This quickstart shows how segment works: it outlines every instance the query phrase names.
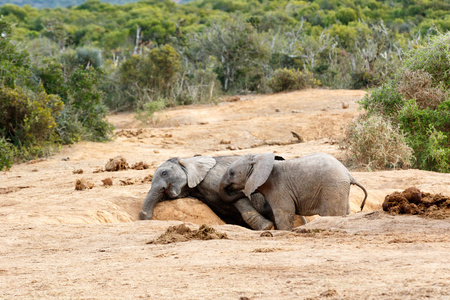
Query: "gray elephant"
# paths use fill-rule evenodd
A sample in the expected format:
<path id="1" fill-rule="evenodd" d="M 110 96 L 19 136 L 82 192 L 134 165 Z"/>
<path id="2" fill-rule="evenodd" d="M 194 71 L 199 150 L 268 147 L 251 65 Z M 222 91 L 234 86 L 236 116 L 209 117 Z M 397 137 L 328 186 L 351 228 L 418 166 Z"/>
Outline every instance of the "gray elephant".
<path id="1" fill-rule="evenodd" d="M 233 201 L 242 191 L 248 197 L 255 192 L 263 194 L 273 211 L 276 229 L 283 230 L 291 230 L 293 227 L 295 214 L 306 216 L 314 215 L 329 216 L 345 215 L 350 213 L 349 195 L 351 183 L 358 186 L 364 191 L 365 196 L 361 206 L 362 211 L 367 195 L 366 189 L 353 178 L 346 167 L 333 156 L 323 153 L 317 153 L 286 161 L 274 161 L 272 152 L 258 155 L 251 154 L 243 156 L 231 164 L 221 181 L 219 192 L 224 200 Z"/>
<path id="2" fill-rule="evenodd" d="M 265 230 L 273 227 L 273 215 L 269 205 L 261 194 L 256 194 L 251 197 L 251 201 L 242 193 L 235 193 L 234 198 L 223 202 L 219 194 L 219 186 L 221 178 L 228 168 L 230 164 L 239 158 L 238 156 L 224 156 L 220 157 L 200 156 L 188 158 L 173 158 L 168 160 L 158 167 L 153 177 L 150 191 L 144 201 L 139 217 L 142 220 L 148 220 L 152 218 L 153 210 L 156 203 L 165 200 L 181 198 L 190 196 L 198 199 L 210 207 L 224 222 L 243 226 L 258 230 Z"/>

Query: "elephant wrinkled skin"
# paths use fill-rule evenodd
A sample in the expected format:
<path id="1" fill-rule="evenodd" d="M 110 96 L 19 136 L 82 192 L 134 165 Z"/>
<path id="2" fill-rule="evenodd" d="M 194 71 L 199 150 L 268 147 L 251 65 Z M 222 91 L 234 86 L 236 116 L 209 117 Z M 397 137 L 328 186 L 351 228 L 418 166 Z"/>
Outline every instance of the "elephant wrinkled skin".
<path id="1" fill-rule="evenodd" d="M 188 158 L 173 158 L 166 161 L 156 170 L 152 180 L 151 188 L 144 201 L 139 217 L 142 220 L 148 220 L 152 218 L 153 211 L 155 204 L 161 201 L 186 197 L 193 197 L 198 199 L 210 207 L 224 222 L 243 226 L 258 230 L 265 230 L 273 227 L 273 222 L 268 219 L 273 219 L 273 215 L 269 205 L 261 194 L 255 194 L 248 198 L 242 193 L 237 193 L 238 197 L 235 197 L 231 200 L 224 202 L 218 193 L 220 181 L 223 175 L 232 162 L 238 159 L 238 156 L 224 156 L 220 157 L 200 156 Z"/>
<path id="2" fill-rule="evenodd" d="M 232 163 L 223 177 L 220 184 L 220 193 L 232 197 L 242 192 L 248 197 L 255 192 L 263 194 L 273 211 L 276 229 L 289 230 L 293 228 L 295 214 L 306 216 L 316 215 L 327 216 L 336 216 L 345 215 L 350 213 L 349 193 L 351 184 L 359 186 L 366 194 L 361 206 L 362 211 L 367 195 L 366 189 L 353 178 L 346 167 L 333 156 L 323 153 L 317 153 L 304 156 L 300 158 L 283 161 L 275 161 L 272 152 L 258 155 L 251 154 L 243 156 Z"/>

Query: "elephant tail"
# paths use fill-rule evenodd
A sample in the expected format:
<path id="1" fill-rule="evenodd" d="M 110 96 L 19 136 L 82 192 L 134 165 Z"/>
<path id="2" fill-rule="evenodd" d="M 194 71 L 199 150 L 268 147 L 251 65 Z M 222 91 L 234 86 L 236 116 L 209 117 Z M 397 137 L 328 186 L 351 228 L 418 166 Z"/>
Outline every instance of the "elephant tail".
<path id="1" fill-rule="evenodd" d="M 351 184 L 356 185 L 362 189 L 365 195 L 364 199 L 361 205 L 361 211 L 363 210 L 365 203 L 366 200 L 368 195 L 367 191 L 364 187 L 363 185 L 362 185 L 357 181 L 353 178 L 351 178 Z"/>

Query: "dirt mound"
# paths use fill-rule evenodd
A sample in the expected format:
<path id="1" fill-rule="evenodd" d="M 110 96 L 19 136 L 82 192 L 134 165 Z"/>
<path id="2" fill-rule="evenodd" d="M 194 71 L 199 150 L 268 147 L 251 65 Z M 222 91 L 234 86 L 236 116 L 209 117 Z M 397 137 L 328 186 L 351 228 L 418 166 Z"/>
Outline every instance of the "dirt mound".
<path id="1" fill-rule="evenodd" d="M 127 164 L 126 159 L 121 156 L 116 156 L 118 157 L 110 158 L 109 160 L 106 164 L 105 166 L 105 170 L 110 172 L 112 171 L 127 170 L 129 167 L 128 162 Z"/>
<path id="2" fill-rule="evenodd" d="M 149 242 L 146 244 L 165 244 L 188 241 L 193 239 L 200 240 L 223 239 L 228 239 L 226 233 L 222 233 L 209 226 L 205 225 L 201 225 L 199 229 L 193 231 L 184 224 L 181 225 L 169 227 L 165 233 L 160 236 L 155 240 Z"/>
<path id="3" fill-rule="evenodd" d="M 131 169 L 140 170 L 149 169 L 150 167 L 151 166 L 147 163 L 142 161 L 136 163 L 131 166 Z"/>
<path id="4" fill-rule="evenodd" d="M 382 206 L 383 210 L 393 215 L 402 214 L 420 215 L 436 219 L 444 219 L 450 217 L 450 197 L 447 197 L 441 194 L 435 194 L 425 193 L 414 187 L 411 187 L 402 192 L 395 192 L 385 197 L 385 200 Z"/>
<path id="5" fill-rule="evenodd" d="M 77 179 L 75 185 L 75 189 L 78 190 L 92 189 L 95 185 L 93 182 L 84 178 L 80 179 Z"/>
<path id="6" fill-rule="evenodd" d="M 112 186 L 113 184 L 112 178 L 108 177 L 109 178 L 102 179 L 102 182 L 104 186 Z"/>

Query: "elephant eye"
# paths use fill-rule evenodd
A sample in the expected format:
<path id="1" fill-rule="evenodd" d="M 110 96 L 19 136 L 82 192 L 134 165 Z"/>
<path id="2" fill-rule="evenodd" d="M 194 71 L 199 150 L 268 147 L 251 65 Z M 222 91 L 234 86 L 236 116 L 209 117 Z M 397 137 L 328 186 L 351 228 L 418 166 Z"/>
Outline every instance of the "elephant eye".
<path id="1" fill-rule="evenodd" d="M 230 176 L 234 176 L 235 174 L 235 172 L 231 170 L 230 169 L 229 174 Z"/>
<path id="2" fill-rule="evenodd" d="M 167 171 L 163 171 L 161 174 L 162 176 L 166 176 L 167 175 Z"/>

